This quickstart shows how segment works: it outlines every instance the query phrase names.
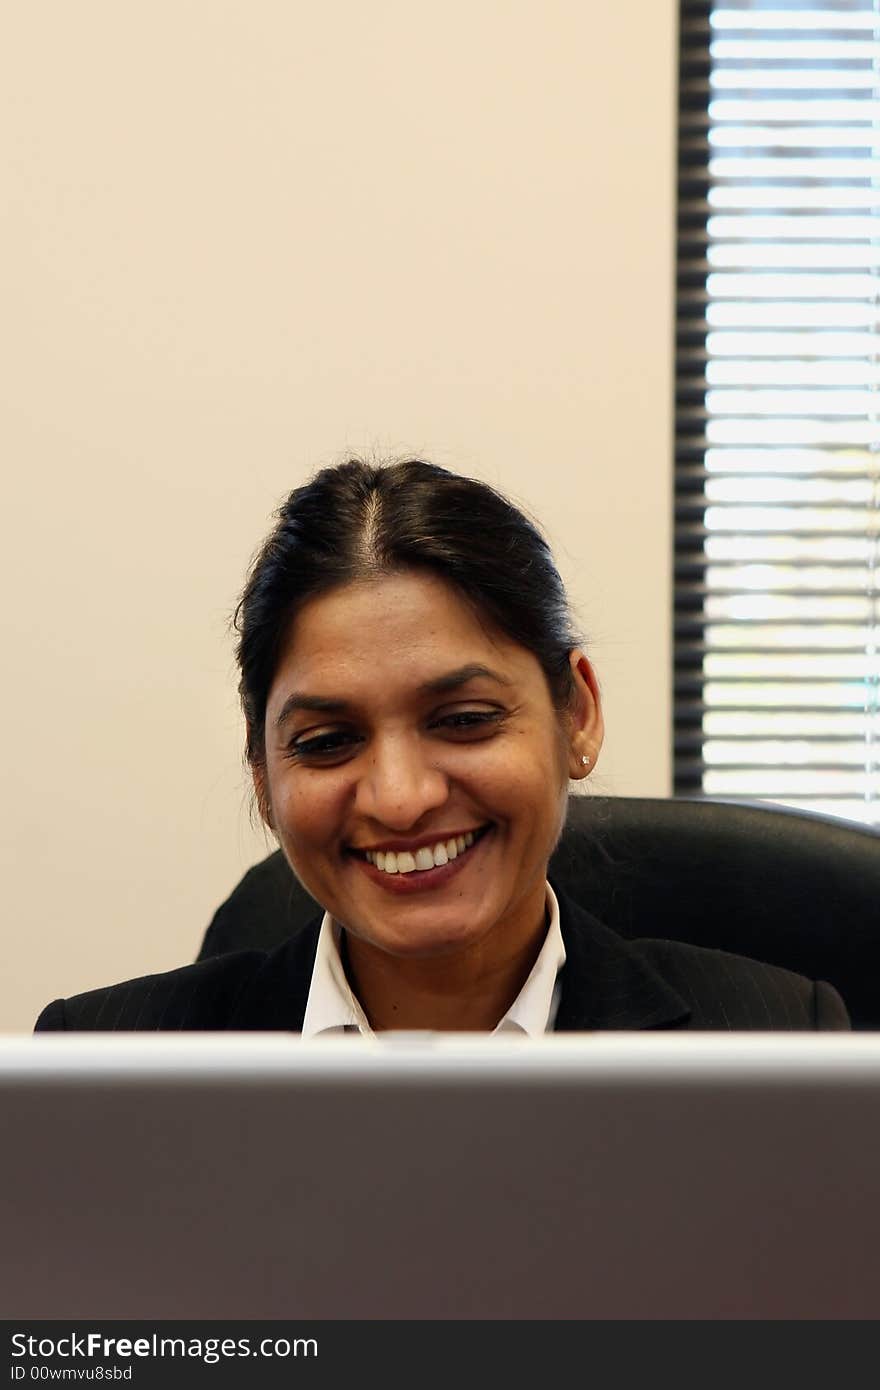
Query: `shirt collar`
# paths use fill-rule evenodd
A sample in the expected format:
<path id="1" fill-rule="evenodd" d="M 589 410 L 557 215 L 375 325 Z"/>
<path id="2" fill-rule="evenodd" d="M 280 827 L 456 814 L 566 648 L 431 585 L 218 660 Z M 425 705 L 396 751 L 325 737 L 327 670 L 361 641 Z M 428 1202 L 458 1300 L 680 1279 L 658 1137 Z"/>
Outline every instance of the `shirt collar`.
<path id="1" fill-rule="evenodd" d="M 341 927 L 325 912 L 321 925 L 315 960 L 302 1027 L 303 1038 L 352 1032 L 372 1037 L 372 1030 L 364 1013 L 346 978 L 339 950 Z M 553 1028 L 558 1005 L 557 978 L 565 961 L 565 949 L 561 932 L 559 904 L 552 888 L 548 882 L 545 888 L 549 922 L 542 948 L 523 987 L 493 1032 L 517 1032 L 536 1037 Z"/>

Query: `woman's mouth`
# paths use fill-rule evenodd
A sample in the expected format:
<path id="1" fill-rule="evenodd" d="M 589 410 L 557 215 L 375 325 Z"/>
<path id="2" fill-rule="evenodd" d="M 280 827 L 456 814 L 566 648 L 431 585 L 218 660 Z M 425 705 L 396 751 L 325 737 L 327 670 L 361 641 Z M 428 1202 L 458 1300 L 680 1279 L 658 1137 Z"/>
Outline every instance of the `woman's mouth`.
<path id="1" fill-rule="evenodd" d="M 491 823 L 458 836 L 438 839 L 436 843 L 424 846 L 414 851 L 354 851 L 354 856 L 373 880 L 392 891 L 399 892 L 417 891 L 430 887 L 439 886 L 449 878 L 457 874 L 493 827 Z"/>

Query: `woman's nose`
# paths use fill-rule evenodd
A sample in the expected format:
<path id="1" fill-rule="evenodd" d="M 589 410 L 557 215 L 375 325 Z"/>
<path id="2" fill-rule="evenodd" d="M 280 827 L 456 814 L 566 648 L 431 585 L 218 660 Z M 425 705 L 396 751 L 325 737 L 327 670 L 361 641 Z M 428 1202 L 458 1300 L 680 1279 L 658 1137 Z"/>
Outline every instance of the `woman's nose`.
<path id="1" fill-rule="evenodd" d="M 447 777 L 429 759 L 418 741 L 393 739 L 378 742 L 369 750 L 356 790 L 355 810 L 390 829 L 404 831 L 416 824 L 426 813 L 443 805 L 448 795 Z"/>

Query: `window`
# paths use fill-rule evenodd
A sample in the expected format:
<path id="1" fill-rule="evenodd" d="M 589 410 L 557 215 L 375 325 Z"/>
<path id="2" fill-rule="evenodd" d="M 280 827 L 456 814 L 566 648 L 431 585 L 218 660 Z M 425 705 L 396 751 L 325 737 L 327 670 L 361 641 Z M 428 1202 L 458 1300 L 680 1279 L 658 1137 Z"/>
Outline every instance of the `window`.
<path id="1" fill-rule="evenodd" d="M 861 0 L 821 7 L 802 0 L 771 5 L 755 0 L 682 0 L 680 54 L 676 482 L 675 794 L 767 800 L 880 825 L 880 5 Z"/>

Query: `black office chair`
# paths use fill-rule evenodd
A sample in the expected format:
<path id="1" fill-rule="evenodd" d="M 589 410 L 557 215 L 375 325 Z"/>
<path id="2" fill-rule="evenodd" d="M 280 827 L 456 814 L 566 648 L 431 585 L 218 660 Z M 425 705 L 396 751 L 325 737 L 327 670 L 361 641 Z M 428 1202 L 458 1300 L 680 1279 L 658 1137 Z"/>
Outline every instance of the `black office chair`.
<path id="1" fill-rule="evenodd" d="M 833 983 L 844 998 L 855 1029 L 880 1029 L 880 833 L 848 822 L 782 808 L 709 801 L 575 796 L 570 799 L 568 823 L 550 866 L 550 878 L 622 936 L 673 939 L 735 952 Z M 199 959 L 243 948 L 272 948 L 321 911 L 293 875 L 279 850 L 249 870 L 214 915 L 203 942 Z"/>

